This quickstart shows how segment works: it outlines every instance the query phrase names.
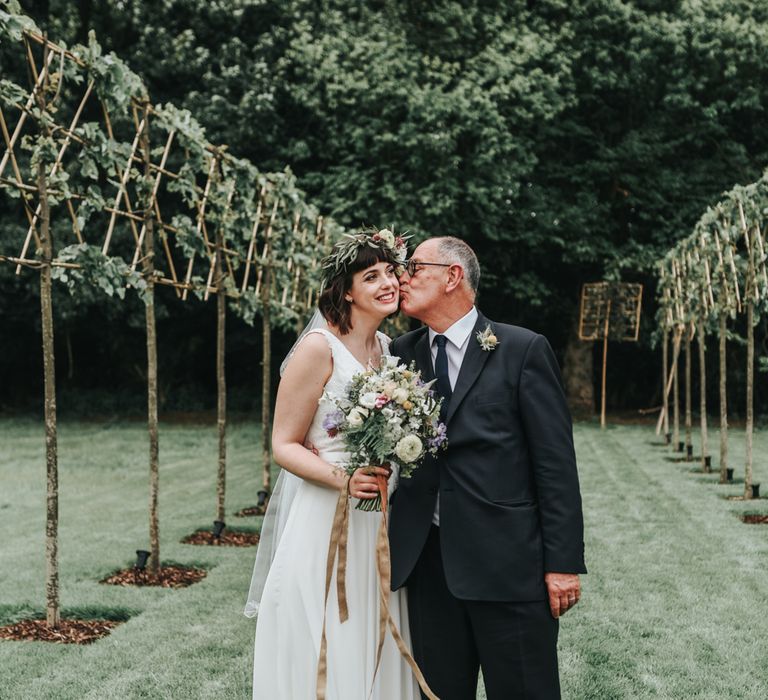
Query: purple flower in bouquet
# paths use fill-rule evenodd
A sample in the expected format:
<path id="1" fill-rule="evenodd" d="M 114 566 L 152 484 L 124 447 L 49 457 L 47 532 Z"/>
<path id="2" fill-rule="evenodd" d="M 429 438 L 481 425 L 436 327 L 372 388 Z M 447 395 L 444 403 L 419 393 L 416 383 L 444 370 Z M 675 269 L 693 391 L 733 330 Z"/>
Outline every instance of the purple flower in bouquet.
<path id="1" fill-rule="evenodd" d="M 338 434 L 340 426 L 342 425 L 345 419 L 344 413 L 340 410 L 336 410 L 327 414 L 323 420 L 322 427 L 327 432 L 328 436 L 333 438 Z"/>
<path id="2" fill-rule="evenodd" d="M 436 428 L 434 436 L 428 439 L 428 446 L 431 451 L 435 451 L 444 445 L 447 439 L 447 429 L 445 424 L 441 422 Z"/>

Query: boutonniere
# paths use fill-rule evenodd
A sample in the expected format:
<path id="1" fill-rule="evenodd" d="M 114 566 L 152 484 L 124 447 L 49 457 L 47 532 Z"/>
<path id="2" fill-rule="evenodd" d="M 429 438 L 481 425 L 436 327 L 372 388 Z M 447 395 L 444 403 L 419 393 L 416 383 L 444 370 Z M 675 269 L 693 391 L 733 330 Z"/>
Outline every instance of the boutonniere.
<path id="1" fill-rule="evenodd" d="M 476 335 L 477 340 L 483 351 L 489 352 L 494 350 L 498 346 L 499 342 L 489 323 L 483 331 L 478 331 Z"/>

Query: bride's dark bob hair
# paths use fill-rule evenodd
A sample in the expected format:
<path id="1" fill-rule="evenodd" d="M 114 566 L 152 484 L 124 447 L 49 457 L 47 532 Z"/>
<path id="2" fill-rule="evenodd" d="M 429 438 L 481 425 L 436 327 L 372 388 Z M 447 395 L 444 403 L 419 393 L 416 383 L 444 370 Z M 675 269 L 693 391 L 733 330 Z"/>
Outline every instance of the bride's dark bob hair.
<path id="1" fill-rule="evenodd" d="M 398 263 L 391 249 L 364 245 L 359 248 L 356 258 L 348 264 L 345 269 L 341 270 L 328 281 L 318 300 L 318 308 L 328 323 L 337 327 L 342 334 L 347 334 L 351 329 L 351 304 L 344 297 L 351 288 L 354 274 L 382 262 L 387 262 L 397 267 Z"/>

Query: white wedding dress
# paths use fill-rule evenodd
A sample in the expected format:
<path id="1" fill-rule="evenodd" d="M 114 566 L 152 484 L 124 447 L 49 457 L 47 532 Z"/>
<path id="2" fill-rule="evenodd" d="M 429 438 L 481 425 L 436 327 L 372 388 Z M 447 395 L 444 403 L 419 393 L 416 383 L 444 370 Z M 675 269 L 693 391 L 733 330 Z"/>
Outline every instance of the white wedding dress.
<path id="1" fill-rule="evenodd" d="M 314 700 L 323 620 L 327 553 L 333 518 L 339 494 L 334 490 L 300 480 L 267 576 L 258 610 L 254 655 L 253 700 Z M 346 583 L 349 619 L 342 624 L 339 619 L 335 565 L 327 606 L 327 700 L 416 700 L 419 696 L 418 686 L 387 629 L 380 665 L 374 683 L 374 671 L 379 633 L 379 595 L 375 556 L 376 539 L 382 513 L 356 510 L 353 498 L 350 509 Z M 342 395 L 349 381 L 364 368 L 338 338 L 327 330 L 317 329 L 309 332 L 324 334 L 329 344 L 333 359 L 333 372 L 326 385 L 327 394 Z M 324 418 L 336 409 L 328 400 L 321 399 L 306 438 L 324 460 L 332 464 L 342 464 L 347 457 L 341 437 L 330 437 L 322 426 Z M 389 607 L 406 645 L 411 648 L 404 590 L 391 593 Z M 389 354 L 387 337 L 378 333 L 384 354 Z M 397 474 L 393 473 L 389 481 L 390 495 L 396 483 Z"/>

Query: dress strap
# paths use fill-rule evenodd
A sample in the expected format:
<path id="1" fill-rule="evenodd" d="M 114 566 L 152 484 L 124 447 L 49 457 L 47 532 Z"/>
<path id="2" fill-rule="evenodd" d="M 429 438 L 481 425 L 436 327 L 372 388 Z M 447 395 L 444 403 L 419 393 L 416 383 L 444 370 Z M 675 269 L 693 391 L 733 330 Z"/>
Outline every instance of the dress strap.
<path id="1" fill-rule="evenodd" d="M 390 350 L 391 338 L 387 335 L 381 331 L 377 331 L 376 334 L 380 344 L 382 350 L 382 354 L 387 356 L 391 355 Z"/>
<path id="2" fill-rule="evenodd" d="M 334 360 L 336 360 L 336 351 L 338 348 L 337 343 L 343 345 L 339 339 L 329 330 L 325 328 L 317 328 L 309 331 L 305 337 L 311 334 L 320 334 L 325 337 L 331 351 Z"/>

